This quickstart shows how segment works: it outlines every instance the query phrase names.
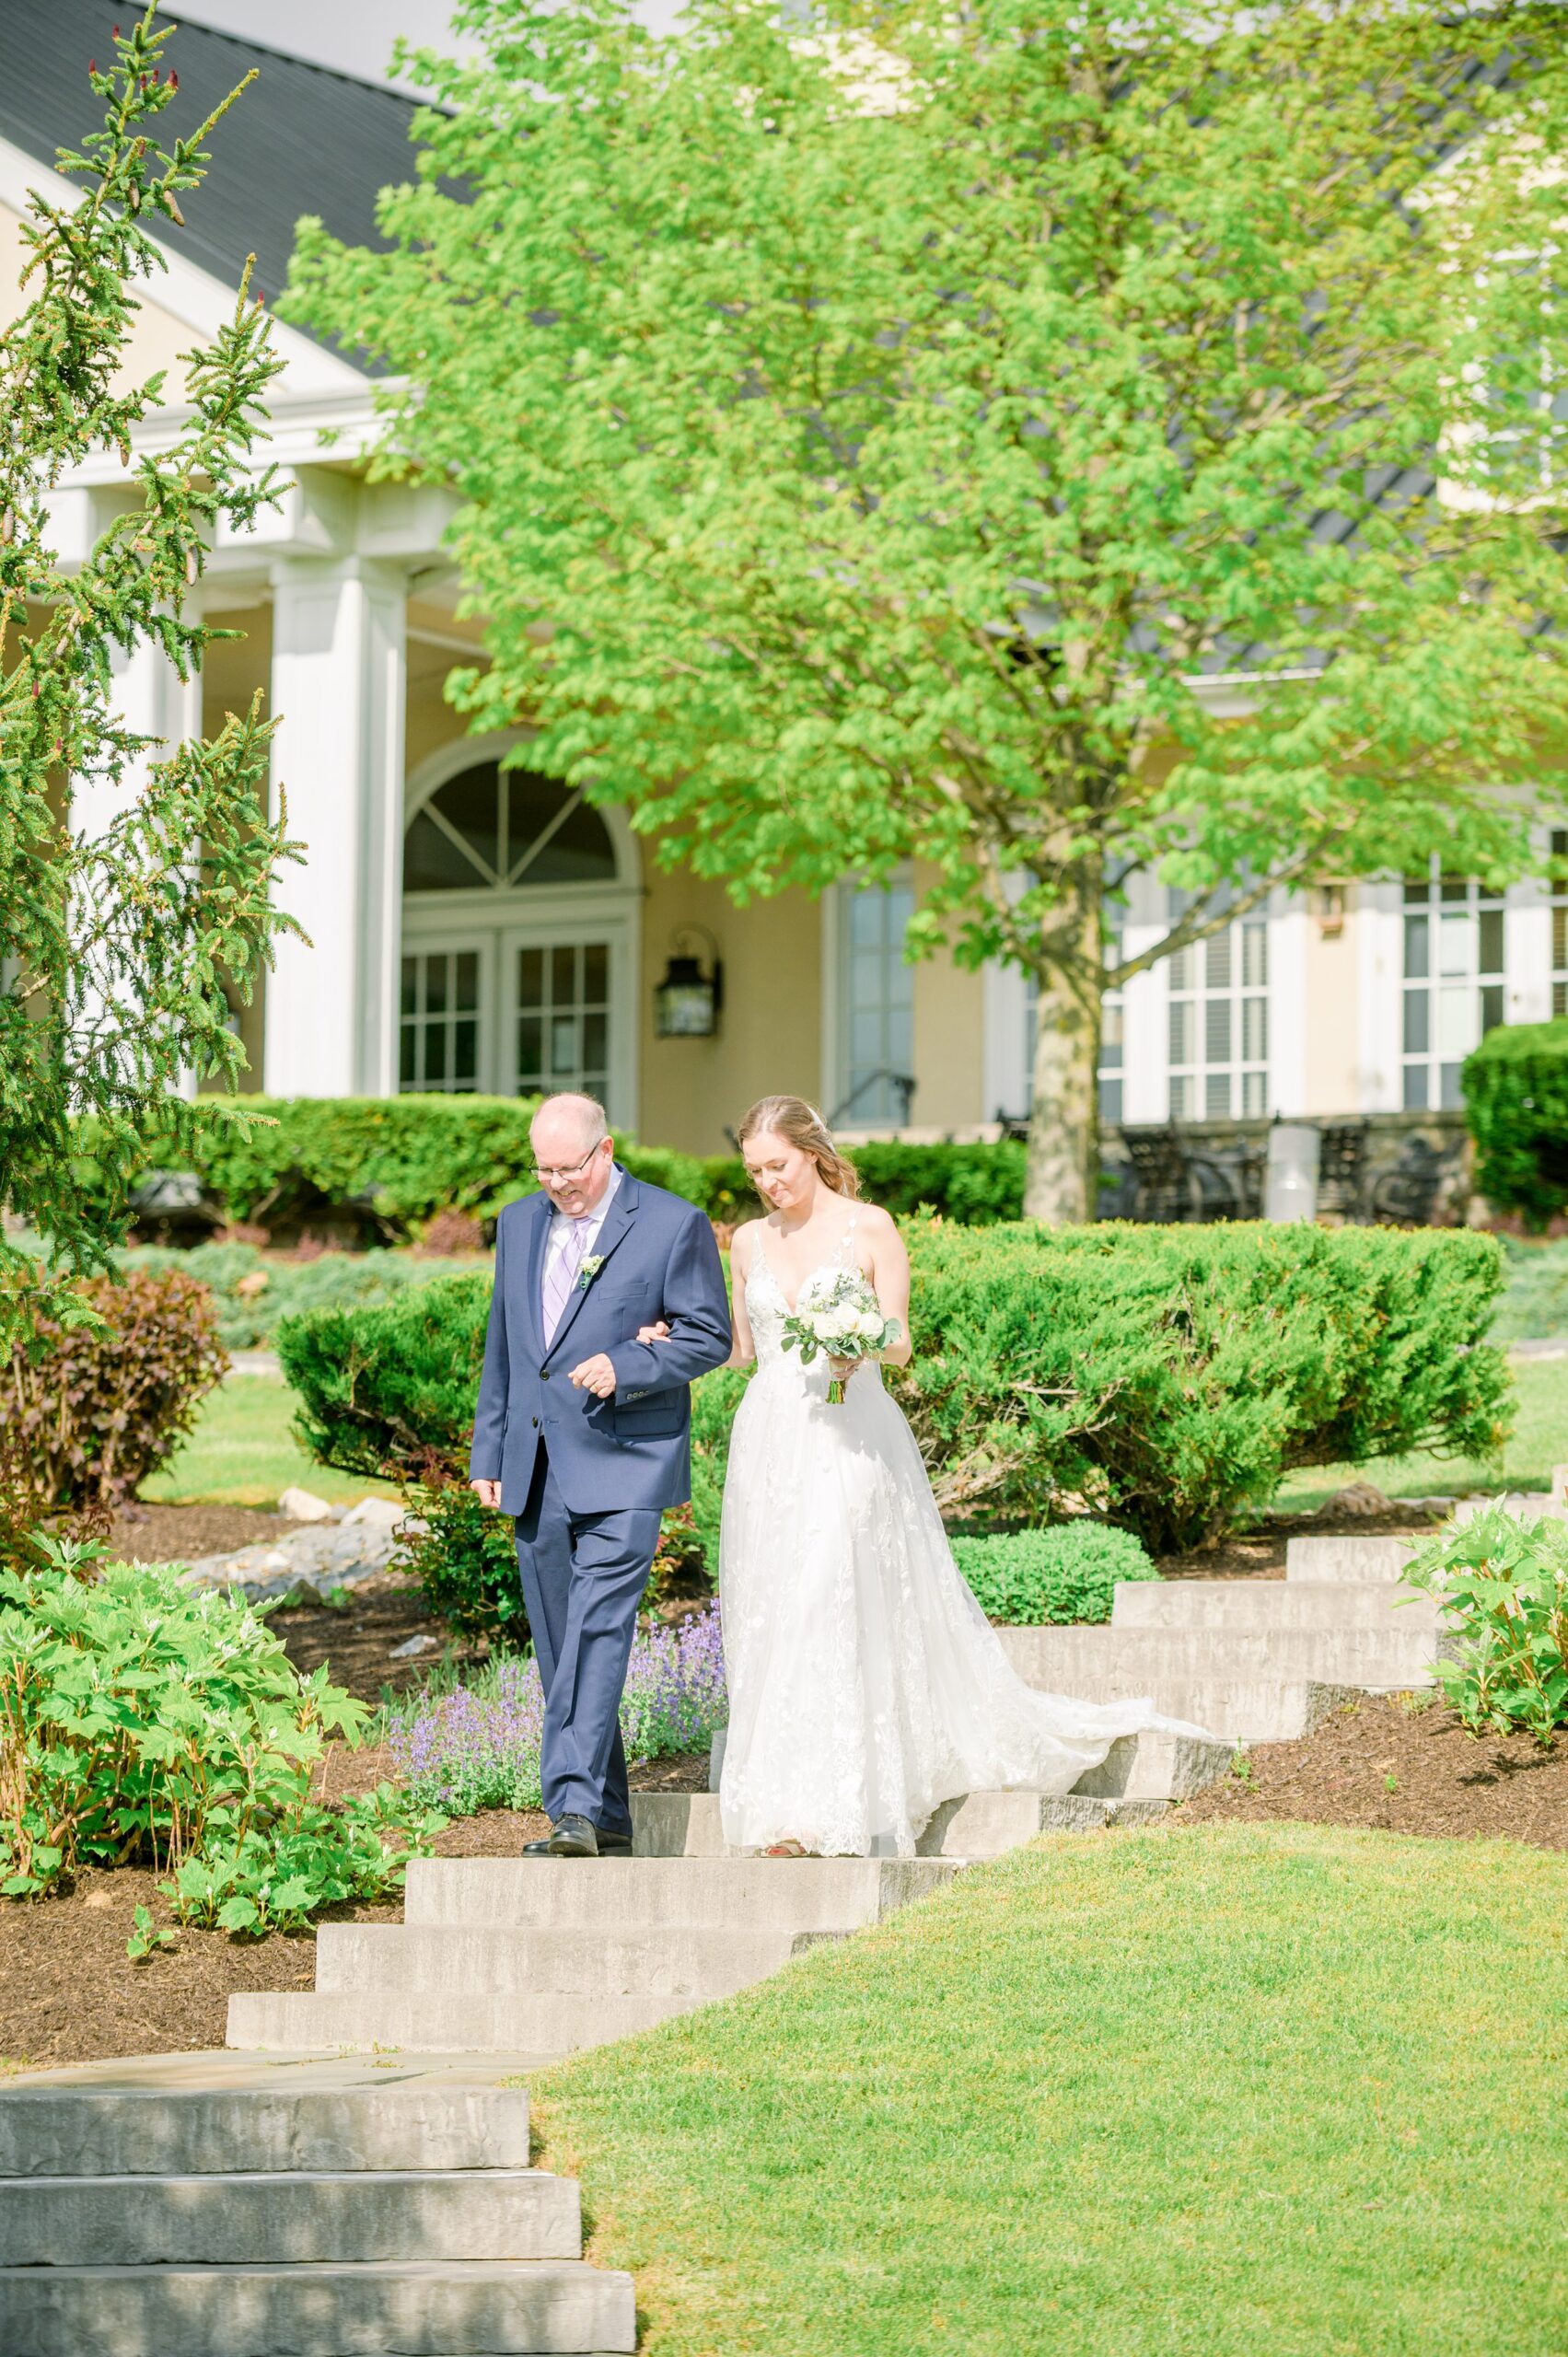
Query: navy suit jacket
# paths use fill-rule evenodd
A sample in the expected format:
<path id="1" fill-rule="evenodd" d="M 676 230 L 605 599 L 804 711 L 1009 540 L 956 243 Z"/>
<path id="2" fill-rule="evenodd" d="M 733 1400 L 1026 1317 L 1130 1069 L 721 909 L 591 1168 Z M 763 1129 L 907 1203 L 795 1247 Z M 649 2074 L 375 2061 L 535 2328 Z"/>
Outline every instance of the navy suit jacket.
<path id="1" fill-rule="evenodd" d="M 542 1192 L 506 1205 L 498 1222 L 494 1279 L 470 1457 L 470 1477 L 502 1481 L 501 1510 L 518 1515 L 526 1504 L 539 1447 L 544 1444 L 562 1498 L 572 1514 L 669 1506 L 690 1497 L 690 1382 L 727 1361 L 733 1341 L 721 1259 L 709 1220 L 689 1202 L 622 1173 L 594 1247 L 603 1264 L 587 1285 L 575 1288 L 548 1349 L 541 1329 L 541 1287 L 545 1243 L 554 1209 Z M 600 1353 L 609 1355 L 616 1374 L 616 1391 L 604 1401 L 567 1382 L 570 1368 Z M 669 1339 L 654 1346 L 636 1343 L 637 1328 L 661 1319 L 669 1324 Z"/>

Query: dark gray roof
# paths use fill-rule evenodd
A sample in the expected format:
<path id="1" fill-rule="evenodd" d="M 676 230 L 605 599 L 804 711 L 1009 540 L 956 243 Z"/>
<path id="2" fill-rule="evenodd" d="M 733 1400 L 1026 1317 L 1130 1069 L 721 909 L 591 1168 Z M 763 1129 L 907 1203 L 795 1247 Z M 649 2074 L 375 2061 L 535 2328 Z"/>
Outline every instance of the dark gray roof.
<path id="1" fill-rule="evenodd" d="M 163 54 L 179 75 L 179 94 L 157 122 L 163 142 L 191 131 L 254 66 L 258 77 L 212 134 L 210 176 L 183 203 L 187 227 L 160 220 L 150 226 L 157 239 L 228 285 L 237 285 L 248 254 L 256 254 L 254 283 L 272 299 L 285 284 L 298 216 L 318 214 L 332 233 L 351 243 L 379 246 L 373 209 L 380 187 L 413 177 L 410 125 L 419 109 L 409 98 L 180 18 Z M 0 135 L 47 165 L 61 146 L 77 146 L 102 121 L 87 76 L 90 59 L 104 70 L 111 61 L 113 27 L 130 29 L 139 0 L 0 0 Z"/>

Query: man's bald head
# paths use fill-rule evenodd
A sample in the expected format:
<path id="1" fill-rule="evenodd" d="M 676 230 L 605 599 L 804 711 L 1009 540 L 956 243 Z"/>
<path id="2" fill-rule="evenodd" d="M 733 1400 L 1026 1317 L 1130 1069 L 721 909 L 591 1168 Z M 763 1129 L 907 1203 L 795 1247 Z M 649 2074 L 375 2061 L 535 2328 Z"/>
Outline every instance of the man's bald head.
<path id="1" fill-rule="evenodd" d="M 544 1187 L 558 1209 L 571 1217 L 582 1217 L 601 1200 L 614 1167 L 604 1109 L 594 1099 L 577 1092 L 562 1092 L 544 1098 L 530 1123 L 530 1143 Z"/>

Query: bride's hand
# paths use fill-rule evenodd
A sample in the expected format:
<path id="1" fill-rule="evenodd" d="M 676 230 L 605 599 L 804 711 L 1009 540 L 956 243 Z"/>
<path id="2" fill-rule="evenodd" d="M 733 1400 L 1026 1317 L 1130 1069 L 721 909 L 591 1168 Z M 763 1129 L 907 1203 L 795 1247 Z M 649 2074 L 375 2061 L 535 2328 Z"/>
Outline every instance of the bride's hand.
<path id="1" fill-rule="evenodd" d="M 668 1338 L 669 1329 L 667 1322 L 660 1320 L 655 1323 L 643 1326 L 638 1329 L 636 1340 L 639 1344 L 650 1345 Z"/>
<path id="2" fill-rule="evenodd" d="M 828 1364 L 832 1379 L 841 1382 L 846 1381 L 864 1362 L 858 1357 L 843 1358 L 829 1354 Z"/>

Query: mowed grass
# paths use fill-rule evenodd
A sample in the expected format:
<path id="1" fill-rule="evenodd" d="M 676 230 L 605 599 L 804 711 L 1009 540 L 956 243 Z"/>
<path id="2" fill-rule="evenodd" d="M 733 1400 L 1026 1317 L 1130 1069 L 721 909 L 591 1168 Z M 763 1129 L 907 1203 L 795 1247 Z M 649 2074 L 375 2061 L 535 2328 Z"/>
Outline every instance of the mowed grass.
<path id="1" fill-rule="evenodd" d="M 1510 1363 L 1515 1389 L 1514 1430 L 1499 1462 L 1419 1455 L 1371 1460 L 1365 1464 L 1301 1469 L 1287 1476 L 1273 1502 L 1280 1506 L 1310 1510 L 1338 1489 L 1357 1479 L 1370 1480 L 1391 1497 L 1462 1492 L 1477 1489 L 1547 1489 L 1553 1466 L 1568 1460 L 1568 1356 L 1559 1360 L 1514 1358 Z"/>
<path id="2" fill-rule="evenodd" d="M 1505 1844 L 1448 1844 L 1306 1826 L 1207 1826 L 1045 1842 L 961 1876 L 949 1891 L 845 1944 L 820 1947 L 742 1997 L 556 2068 L 532 2082 L 544 2165 L 581 2175 L 597 2261 L 634 2270 L 649 2357 L 1425 2357 L 1440 2347 L 1479 2357 L 1548 2357 L 1568 2346 L 1563 2072 L 1568 2062 L 1568 1857 Z"/>
<path id="3" fill-rule="evenodd" d="M 280 1377 L 245 1375 L 231 1376 L 201 1403 L 194 1429 L 159 1473 L 143 1485 L 140 1494 L 149 1502 L 225 1504 L 265 1508 L 273 1506 L 284 1490 L 296 1483 L 333 1504 L 374 1493 L 398 1496 L 396 1486 L 320 1467 L 312 1460 L 290 1429 L 299 1403 L 296 1396 Z"/>

